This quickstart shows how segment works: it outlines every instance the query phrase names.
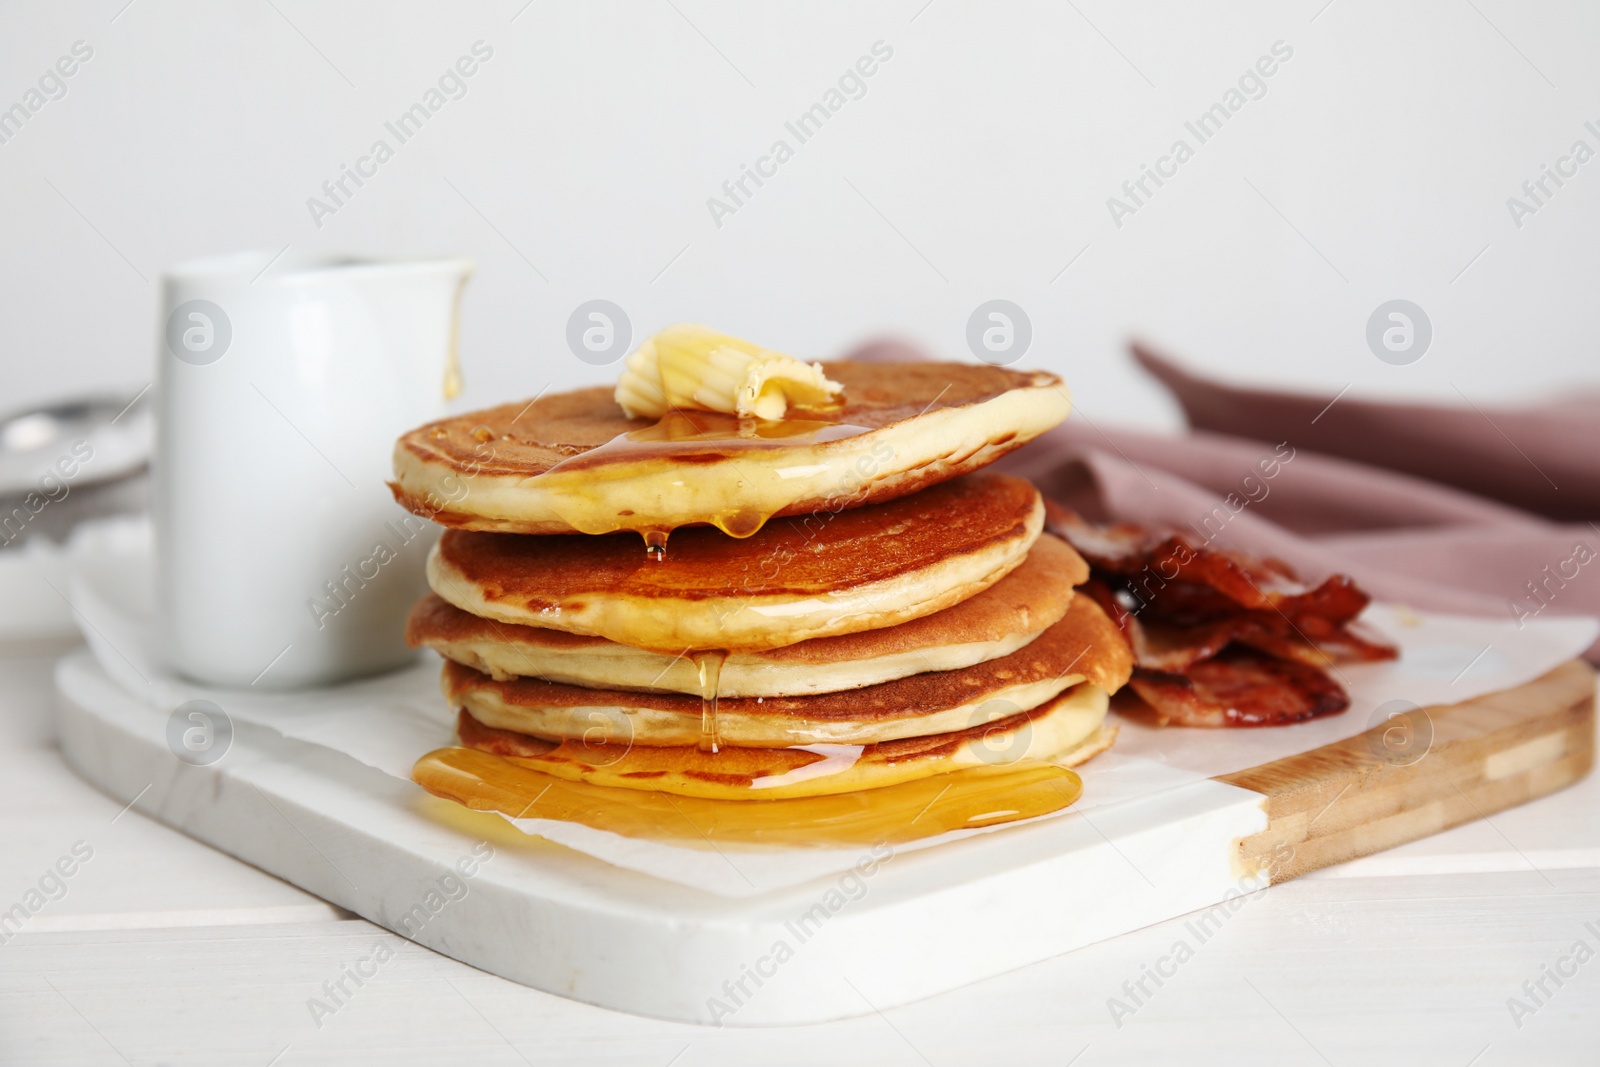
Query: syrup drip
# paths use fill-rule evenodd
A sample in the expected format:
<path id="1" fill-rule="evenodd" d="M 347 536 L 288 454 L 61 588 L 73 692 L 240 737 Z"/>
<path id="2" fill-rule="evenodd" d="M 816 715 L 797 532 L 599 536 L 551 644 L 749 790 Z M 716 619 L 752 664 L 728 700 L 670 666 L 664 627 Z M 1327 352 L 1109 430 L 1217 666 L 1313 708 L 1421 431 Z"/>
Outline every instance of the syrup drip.
<path id="1" fill-rule="evenodd" d="M 718 705 L 720 674 L 728 655 L 726 650 L 708 650 L 693 653 L 691 657 L 697 668 L 701 700 L 701 729 L 698 747 L 703 752 L 716 753 L 720 746 L 720 736 L 718 726 Z"/>
<path id="2" fill-rule="evenodd" d="M 442 394 L 444 399 L 448 400 L 453 399 L 461 393 L 463 385 L 458 356 L 453 342 L 449 352 L 442 387 Z"/>
<path id="3" fill-rule="evenodd" d="M 461 393 L 463 385 L 459 352 L 459 328 L 462 292 L 468 279 L 464 274 L 460 279 L 453 297 L 451 316 L 450 335 L 442 384 L 442 395 L 445 400 L 452 400 Z"/>
<path id="4" fill-rule="evenodd" d="M 666 545 L 670 531 L 660 530 L 649 530 L 643 532 L 647 556 L 654 562 L 664 562 L 666 555 Z"/>
<path id="5" fill-rule="evenodd" d="M 790 799 L 714 800 L 570 781 L 518 766 L 514 761 L 473 749 L 453 747 L 426 754 L 413 768 L 413 779 L 430 793 L 478 811 L 498 812 L 516 818 L 536 818 L 575 822 L 622 835 L 705 848 L 728 842 L 777 847 L 848 847 L 903 843 L 951 831 L 994 825 L 1048 814 L 1068 807 L 1081 796 L 1082 780 L 1070 769 L 1034 761 L 966 769 L 885 787 L 833 795 Z"/>
<path id="6" fill-rule="evenodd" d="M 605 534 L 627 529 L 640 529 L 652 560 L 663 559 L 666 530 L 641 529 L 628 522 L 632 512 L 614 513 L 597 506 L 593 485 L 611 483 L 651 468 L 667 468 L 692 475 L 697 466 L 727 461 L 734 466 L 735 479 L 725 507 L 708 505 L 705 521 L 735 538 L 749 538 L 801 491 L 807 473 L 827 473 L 826 464 L 812 472 L 750 463 L 741 468 L 738 459 L 780 449 L 800 449 L 871 432 L 871 428 L 827 419 L 828 411 L 798 410 L 795 418 L 765 420 L 708 412 L 671 411 L 651 426 L 624 433 L 603 444 L 564 459 L 540 477 L 552 487 L 556 510 L 573 528 L 584 534 Z M 749 506 L 751 496 L 782 501 L 763 508 Z M 570 493 L 575 503 L 564 507 L 559 503 L 563 492 Z M 765 485 L 751 485 L 745 479 L 766 479 Z M 660 531 L 661 549 L 651 538 Z M 783 489 L 781 494 L 761 493 L 774 488 Z"/>

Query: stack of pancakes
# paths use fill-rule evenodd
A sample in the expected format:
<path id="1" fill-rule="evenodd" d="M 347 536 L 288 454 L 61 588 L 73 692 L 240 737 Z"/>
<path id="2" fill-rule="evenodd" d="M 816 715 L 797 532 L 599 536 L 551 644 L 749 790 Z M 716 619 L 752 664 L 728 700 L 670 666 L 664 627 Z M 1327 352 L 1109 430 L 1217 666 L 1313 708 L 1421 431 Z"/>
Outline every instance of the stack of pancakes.
<path id="1" fill-rule="evenodd" d="M 459 713 L 461 742 L 559 778 L 706 798 L 771 799 L 843 793 L 974 767 L 1044 761 L 1071 766 L 1110 746 L 1116 731 L 1104 723 L 1110 693 L 1127 681 L 1132 662 L 1125 640 L 1092 598 L 1073 595 L 1089 568 L 1065 541 L 1042 533 L 1044 504 L 1031 483 L 979 469 L 1061 421 L 1067 398 L 1055 376 L 970 364 L 830 364 L 826 374 L 845 386 L 841 406 L 768 422 L 678 411 L 656 423 L 625 418 L 607 389 L 582 390 L 447 419 L 405 434 L 396 447 L 396 499 L 448 528 L 428 561 L 431 594 L 412 610 L 407 639 L 444 655 L 443 690 Z"/>

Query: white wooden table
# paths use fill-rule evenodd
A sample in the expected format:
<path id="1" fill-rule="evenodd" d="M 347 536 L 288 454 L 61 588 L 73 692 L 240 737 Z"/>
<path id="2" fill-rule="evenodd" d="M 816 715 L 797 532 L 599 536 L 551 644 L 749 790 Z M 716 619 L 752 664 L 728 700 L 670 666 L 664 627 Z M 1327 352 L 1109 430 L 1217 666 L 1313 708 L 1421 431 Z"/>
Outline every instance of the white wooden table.
<path id="1" fill-rule="evenodd" d="M 920 1003 L 839 1023 L 781 1030 L 710 1029 L 620 1015 L 517 986 L 425 950 L 133 812 L 82 783 L 62 762 L 52 743 L 50 656 L 0 649 L 0 912 L 26 902 L 43 877 L 51 895 L 0 948 L 0 1064 L 91 1064 L 537 1064 L 1007 1064 L 1237 1063 L 1243 1058 L 1275 1064 L 1600 1064 L 1600 781 L 1593 777 L 1561 794 L 1433 838 L 1255 894 L 1202 944 L 1181 918 Z M 372 958 L 381 944 L 394 955 L 318 1024 L 307 1005 L 350 964 Z M 46 876 L 78 844 L 93 854 L 58 883 Z M 1170 955 L 1180 938 L 1194 950 L 1181 964 Z"/>

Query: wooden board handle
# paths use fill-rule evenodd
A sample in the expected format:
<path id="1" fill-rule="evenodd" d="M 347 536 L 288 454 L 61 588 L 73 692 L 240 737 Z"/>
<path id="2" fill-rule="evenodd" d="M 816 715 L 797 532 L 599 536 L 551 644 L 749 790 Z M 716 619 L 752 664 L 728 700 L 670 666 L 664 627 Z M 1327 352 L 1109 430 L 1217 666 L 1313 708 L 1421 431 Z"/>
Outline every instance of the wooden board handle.
<path id="1" fill-rule="evenodd" d="M 1268 829 L 1238 842 L 1240 869 L 1263 872 L 1275 882 L 1399 845 L 1552 793 L 1581 779 L 1593 766 L 1595 737 L 1595 671 L 1576 659 L 1527 684 L 1455 704 L 1429 706 L 1335 744 L 1217 778 L 1221 781 L 1267 795 Z"/>

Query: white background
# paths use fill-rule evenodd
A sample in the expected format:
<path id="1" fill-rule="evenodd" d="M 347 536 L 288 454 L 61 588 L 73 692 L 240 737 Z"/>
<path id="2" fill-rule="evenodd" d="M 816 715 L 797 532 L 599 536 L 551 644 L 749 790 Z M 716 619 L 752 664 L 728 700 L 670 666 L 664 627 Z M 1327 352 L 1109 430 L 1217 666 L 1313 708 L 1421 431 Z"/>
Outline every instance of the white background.
<path id="1" fill-rule="evenodd" d="M 1036 336 L 1023 363 L 1059 370 L 1095 420 L 1176 425 L 1174 410 L 1126 359 L 1126 340 L 1137 333 L 1226 376 L 1358 394 L 1511 401 L 1596 380 L 1595 240 L 1600 219 L 1600 159 L 1590 163 L 1518 230 L 1505 201 L 1570 147 L 1600 115 L 1600 6 L 1468 0 L 1191 4 L 897 2 L 760 5 L 694 1 L 327 4 L 308 0 L 110 1 L 0 7 L 0 108 L 12 104 L 78 39 L 95 55 L 0 151 L 0 311 L 6 408 L 99 385 L 140 389 L 153 375 L 160 271 L 188 257 L 242 248 L 384 255 L 467 253 L 480 265 L 464 307 L 465 406 L 611 377 L 567 352 L 564 323 L 578 303 L 601 296 L 627 309 L 637 334 L 676 319 L 700 320 L 806 357 L 828 356 L 871 334 L 899 333 L 951 358 L 967 358 L 965 322 L 977 303 L 1003 296 L 1029 311 Z M 1294 57 L 1137 215 L 1114 227 L 1105 201 L 1176 138 L 1279 39 Z M 494 56 L 336 215 L 317 228 L 305 204 L 480 39 Z M 736 215 L 716 225 L 705 203 L 881 39 L 894 56 Z M 1432 350 L 1412 367 L 1381 364 L 1365 345 L 1365 321 L 1378 304 L 1400 296 L 1422 305 L 1435 325 Z"/>

